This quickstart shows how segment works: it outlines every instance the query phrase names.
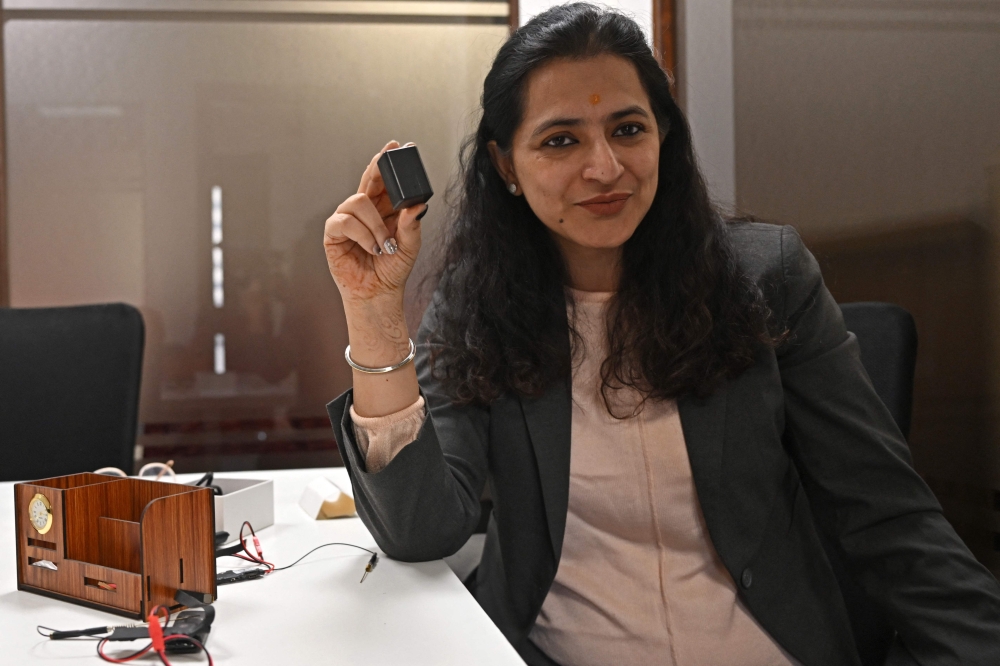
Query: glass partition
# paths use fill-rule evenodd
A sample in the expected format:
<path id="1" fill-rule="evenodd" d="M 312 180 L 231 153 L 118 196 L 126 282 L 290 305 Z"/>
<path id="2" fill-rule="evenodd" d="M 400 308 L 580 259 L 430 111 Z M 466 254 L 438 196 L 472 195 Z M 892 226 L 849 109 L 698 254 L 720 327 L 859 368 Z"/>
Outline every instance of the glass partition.
<path id="1" fill-rule="evenodd" d="M 350 372 L 342 357 L 347 335 L 338 292 L 328 272 L 322 247 L 323 222 L 351 192 L 370 159 L 390 138 L 418 143 L 436 193 L 423 227 L 431 242 L 444 215 L 444 191 L 454 175 L 459 145 L 474 120 L 483 77 L 507 30 L 507 3 L 469 2 L 135 2 L 127 12 L 107 2 L 46 3 L 5 2 L 4 48 L 9 187 L 9 257 L 11 305 L 19 308 L 122 300 L 140 307 L 148 327 L 139 442 L 145 459 L 175 459 L 182 470 L 333 465 L 338 459 L 324 405 L 349 386 Z"/>

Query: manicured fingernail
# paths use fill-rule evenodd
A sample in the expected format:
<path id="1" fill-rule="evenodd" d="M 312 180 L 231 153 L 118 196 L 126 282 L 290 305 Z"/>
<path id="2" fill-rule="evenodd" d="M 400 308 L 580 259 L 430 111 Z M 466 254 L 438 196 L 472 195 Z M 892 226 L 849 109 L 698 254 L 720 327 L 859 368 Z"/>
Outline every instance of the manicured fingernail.
<path id="1" fill-rule="evenodd" d="M 417 215 L 415 219 L 418 221 L 420 220 L 425 216 L 429 209 L 429 204 L 425 204 L 425 207 L 423 211 Z"/>
<path id="2" fill-rule="evenodd" d="M 391 255 L 395 254 L 397 250 L 397 243 L 393 238 L 389 238 L 382 244 L 386 252 Z"/>
<path id="3" fill-rule="evenodd" d="M 373 253 L 377 255 L 381 255 L 382 251 L 378 244 L 373 245 Z"/>

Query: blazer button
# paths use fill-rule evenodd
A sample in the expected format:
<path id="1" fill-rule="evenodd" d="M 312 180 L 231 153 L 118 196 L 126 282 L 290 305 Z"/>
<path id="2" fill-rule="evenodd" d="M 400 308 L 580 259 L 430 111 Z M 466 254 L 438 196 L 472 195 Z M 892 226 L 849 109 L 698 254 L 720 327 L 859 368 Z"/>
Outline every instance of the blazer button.
<path id="1" fill-rule="evenodd" d="M 752 572 L 750 568 L 745 568 L 741 575 L 741 583 L 744 589 L 748 589 L 751 587 L 753 580 L 753 576 Z"/>

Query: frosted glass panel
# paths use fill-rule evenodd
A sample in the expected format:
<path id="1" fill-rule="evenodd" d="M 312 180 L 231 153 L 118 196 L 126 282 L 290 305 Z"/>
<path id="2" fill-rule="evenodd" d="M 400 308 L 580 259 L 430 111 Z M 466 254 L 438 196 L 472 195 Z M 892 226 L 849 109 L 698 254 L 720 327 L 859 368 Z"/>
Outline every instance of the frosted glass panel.
<path id="1" fill-rule="evenodd" d="M 219 466 L 250 465 L 266 443 L 282 442 L 290 452 L 331 445 L 323 404 L 349 386 L 350 374 L 343 360 L 346 333 L 338 293 L 328 273 L 321 244 L 323 221 L 357 186 L 358 174 L 387 140 L 417 141 L 437 193 L 424 227 L 432 238 L 444 214 L 444 191 L 454 174 L 459 144 L 474 122 L 483 77 L 508 28 L 502 25 L 134 21 L 14 20 L 5 24 L 11 298 L 15 308 L 122 300 L 141 307 L 147 324 L 147 367 L 143 382 L 142 442 L 150 453 L 221 456 Z"/>

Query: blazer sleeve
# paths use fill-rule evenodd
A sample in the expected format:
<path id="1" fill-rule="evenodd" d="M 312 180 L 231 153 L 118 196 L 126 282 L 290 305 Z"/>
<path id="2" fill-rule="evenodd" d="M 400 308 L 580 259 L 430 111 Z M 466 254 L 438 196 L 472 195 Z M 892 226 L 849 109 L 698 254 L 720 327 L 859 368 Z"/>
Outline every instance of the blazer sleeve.
<path id="1" fill-rule="evenodd" d="M 416 439 L 405 447 L 379 472 L 369 472 L 357 443 L 350 413 L 353 395 L 350 389 L 326 406 L 353 487 L 358 514 L 382 550 L 392 558 L 405 561 L 423 561 L 442 558 L 455 553 L 473 533 L 480 517 L 480 499 L 486 479 L 489 414 L 487 407 L 453 405 L 430 372 L 429 357 L 431 350 L 430 333 L 433 329 L 437 302 L 429 307 L 417 336 L 415 361 L 422 395 L 425 401 L 427 415 Z"/>
<path id="2" fill-rule="evenodd" d="M 978 563 L 943 516 L 939 502 L 913 468 L 908 447 L 888 411 L 877 396 L 862 365 L 855 335 L 846 331 L 840 309 L 824 285 L 818 265 L 793 229 L 785 227 L 782 234 L 783 311 L 780 315 L 791 335 L 777 351 L 785 398 L 785 439 L 820 527 L 841 549 L 853 577 L 883 611 L 898 633 L 888 663 L 951 664 L 1000 664 L 1000 585 L 987 569 Z"/>

